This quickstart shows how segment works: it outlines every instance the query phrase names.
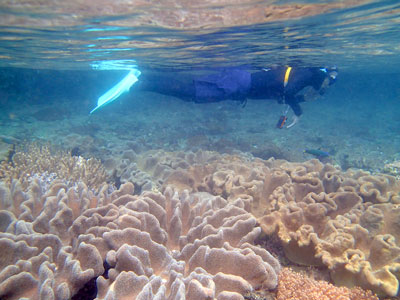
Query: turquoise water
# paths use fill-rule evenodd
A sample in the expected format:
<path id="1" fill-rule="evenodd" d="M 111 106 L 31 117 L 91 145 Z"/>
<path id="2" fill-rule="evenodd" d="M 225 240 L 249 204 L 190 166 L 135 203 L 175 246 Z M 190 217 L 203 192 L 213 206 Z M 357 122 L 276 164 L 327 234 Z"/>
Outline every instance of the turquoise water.
<path id="1" fill-rule="evenodd" d="M 203 142 L 200 148 L 225 152 L 242 151 L 264 158 L 272 156 L 299 162 L 311 158 L 303 153 L 303 149 L 319 149 L 332 152 L 331 161 L 344 168 L 358 167 L 372 171 L 381 171 L 385 164 L 399 159 L 398 118 L 400 52 L 399 35 L 400 6 L 397 1 L 272 1 L 268 2 L 246 1 L 240 4 L 205 2 L 201 4 L 169 2 L 153 5 L 143 2 L 127 6 L 121 3 L 83 4 L 78 1 L 61 4 L 56 1 L 44 6 L 33 1 L 24 3 L 3 2 L 0 6 L 0 76 L 1 134 L 23 140 L 45 139 L 57 144 L 64 144 L 59 132 L 67 132 L 78 123 L 97 124 L 105 119 L 110 121 L 96 132 L 96 138 L 115 139 L 116 144 L 125 143 L 116 136 L 107 137 L 107 131 L 112 131 L 115 121 L 127 119 L 125 127 L 139 127 L 142 136 L 146 137 L 146 149 L 165 148 L 169 150 L 193 150 L 188 141 L 192 136 L 202 136 Z M 340 71 L 337 82 L 325 95 L 315 102 L 302 104 L 304 111 L 300 125 L 290 130 L 276 130 L 275 123 L 284 108 L 273 101 L 250 101 L 245 109 L 230 101 L 199 105 L 152 93 L 135 91 L 135 87 L 108 106 L 90 117 L 88 113 L 96 106 L 97 99 L 126 75 L 125 69 L 136 65 L 143 73 L 150 72 L 169 73 L 177 77 L 205 74 L 211 70 L 240 66 L 255 71 L 275 65 L 308 66 L 338 66 Z M 179 126 L 184 118 L 192 119 L 196 115 L 197 122 L 183 129 Z M 168 135 L 153 132 L 153 124 L 169 128 Z M 206 111 L 218 112 L 215 118 L 203 118 Z M 137 135 L 127 130 L 121 133 L 129 138 Z M 102 64 L 108 64 L 110 70 L 100 70 Z"/>
<path id="2" fill-rule="evenodd" d="M 304 162 L 317 157 L 303 151 L 309 149 L 329 152 L 329 157 L 319 159 L 345 171 L 354 168 L 375 174 L 383 172 L 400 177 L 400 168 L 387 170 L 390 163 L 400 166 L 400 1 L 345 0 L 341 1 L 203 1 L 199 4 L 191 1 L 169 0 L 161 3 L 148 1 L 48 1 L 45 5 L 40 1 L 0 1 L 0 161 L 7 162 L 15 151 L 14 146 L 34 142 L 49 144 L 72 152 L 74 156 L 99 159 L 105 166 L 111 190 L 118 188 L 125 178 L 119 172 L 143 167 L 138 158 L 152 156 L 152 150 L 184 154 L 207 150 L 225 154 L 236 154 L 245 159 L 282 159 L 292 162 Z M 138 82 L 115 101 L 93 113 L 88 114 L 96 105 L 98 98 L 123 78 L 131 67 L 137 68 L 144 74 L 152 72 L 184 78 L 230 67 L 239 67 L 254 71 L 277 65 L 308 67 L 338 66 L 339 70 L 337 82 L 315 101 L 302 104 L 303 114 L 294 128 L 277 129 L 276 124 L 285 107 L 275 101 L 248 101 L 245 106 L 235 101 L 200 104 L 148 91 L 138 91 Z M 154 175 L 154 186 L 140 186 L 139 191 L 154 190 L 164 184 L 157 174 L 149 173 L 145 179 Z M 167 154 L 164 164 L 173 167 Z M 122 165 L 109 167 L 116 161 Z M 107 71 L 98 66 L 108 65 Z"/>
<path id="3" fill-rule="evenodd" d="M 272 156 L 298 162 L 311 158 L 302 151 L 309 148 L 323 149 L 332 153 L 332 162 L 346 168 L 359 167 L 373 171 L 382 170 L 384 164 L 398 160 L 398 117 L 400 50 L 398 25 L 400 9 L 398 1 L 305 1 L 295 4 L 291 1 L 245 2 L 240 5 L 218 5 L 206 2 L 200 6 L 192 4 L 176 10 L 180 3 L 149 6 L 143 3 L 134 8 L 124 8 L 122 4 L 86 6 L 77 2 L 61 5 L 56 2 L 44 7 L 28 1 L 24 6 L 6 2 L 1 8 L 0 61 L 0 90 L 2 110 L 2 134 L 24 140 L 42 139 L 64 144 L 58 132 L 66 132 L 77 123 L 96 124 L 104 119 L 109 120 L 110 127 L 99 129 L 96 137 L 106 136 L 118 144 L 124 142 L 114 136 L 108 137 L 106 132 L 112 130 L 115 120 L 128 119 L 126 129 L 137 121 L 142 135 L 146 137 L 146 148 L 166 148 L 170 150 L 193 150 L 188 139 L 193 136 L 202 136 L 204 149 L 228 152 L 239 150 L 264 158 Z M 144 73 L 151 71 L 183 75 L 202 74 L 225 67 L 241 66 L 254 71 L 274 65 L 315 66 L 338 66 L 340 71 L 337 82 L 325 95 L 315 102 L 302 104 L 304 112 L 300 125 L 290 130 L 276 130 L 275 123 L 284 108 L 273 101 L 250 101 L 245 109 L 229 101 L 204 105 L 195 105 L 162 95 L 135 91 L 135 87 L 98 113 L 89 117 L 88 113 L 95 107 L 98 98 L 121 79 L 127 71 L 104 70 L 92 69 L 102 63 L 108 63 L 113 68 L 121 69 L 135 65 Z M 180 127 L 181 118 L 192 119 L 192 115 L 197 117 L 197 122 L 184 129 Z M 162 127 L 169 126 L 169 135 L 152 133 L 154 123 Z M 206 111 L 220 112 L 223 117 L 216 113 L 216 118 L 202 118 Z M 47 106 L 53 108 L 47 112 L 56 116 L 38 117 Z M 131 138 L 138 134 L 127 130 L 121 134 Z M 220 149 L 220 143 L 229 145 Z"/>

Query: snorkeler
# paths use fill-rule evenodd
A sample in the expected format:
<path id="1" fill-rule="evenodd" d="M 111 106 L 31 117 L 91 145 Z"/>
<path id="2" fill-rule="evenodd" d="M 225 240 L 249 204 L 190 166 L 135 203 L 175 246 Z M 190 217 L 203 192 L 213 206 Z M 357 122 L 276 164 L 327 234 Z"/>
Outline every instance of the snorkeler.
<path id="1" fill-rule="evenodd" d="M 134 90 L 150 91 L 179 98 L 185 101 L 192 101 L 196 103 L 208 103 L 229 100 L 240 101 L 244 107 L 248 99 L 276 99 L 278 103 L 285 104 L 286 108 L 279 119 L 277 127 L 283 128 L 287 120 L 287 114 L 290 107 L 294 113 L 294 118 L 291 124 L 285 127 L 289 128 L 296 124 L 302 113 L 300 103 L 311 100 L 325 93 L 326 88 L 334 83 L 338 74 L 337 68 L 297 67 L 284 66 L 271 68 L 252 73 L 242 68 L 227 68 L 218 73 L 200 76 L 180 76 L 173 74 L 157 74 L 147 73 L 143 74 L 137 69 L 132 69 L 124 79 L 99 98 L 97 105 L 91 112 L 92 113 L 102 106 L 115 100 L 123 93 L 128 91 L 134 83 Z"/>
<path id="2" fill-rule="evenodd" d="M 319 95 L 323 95 L 328 87 L 335 82 L 338 74 L 338 69 L 335 67 L 328 68 L 307 67 L 278 67 L 265 70 L 251 74 L 251 87 L 247 97 L 251 99 L 276 99 L 281 104 L 286 104 L 287 107 L 279 119 L 277 127 L 282 129 L 287 119 L 288 108 L 290 107 L 294 113 L 294 118 L 291 124 L 286 127 L 289 128 L 296 124 L 299 118 L 302 114 L 302 110 L 300 104 L 302 102 L 315 100 Z"/>
<path id="3" fill-rule="evenodd" d="M 286 127 L 289 128 L 297 123 L 298 119 L 302 114 L 302 110 L 299 103 L 311 100 L 325 93 L 327 87 L 334 83 L 339 72 L 336 67 L 329 68 L 307 67 L 290 67 L 284 66 L 280 67 L 276 67 L 252 73 L 240 68 L 228 68 L 218 73 L 207 75 L 194 77 L 190 76 L 179 78 L 170 74 L 142 74 L 134 90 L 150 91 L 166 95 L 177 97 L 185 101 L 193 101 L 197 103 L 204 103 L 217 102 L 227 100 L 234 100 L 239 101 L 245 106 L 247 99 L 275 99 L 279 103 L 287 105 L 287 108 L 279 120 L 277 127 L 282 129 L 287 119 L 286 115 L 290 107 L 294 113 L 294 120 Z"/>

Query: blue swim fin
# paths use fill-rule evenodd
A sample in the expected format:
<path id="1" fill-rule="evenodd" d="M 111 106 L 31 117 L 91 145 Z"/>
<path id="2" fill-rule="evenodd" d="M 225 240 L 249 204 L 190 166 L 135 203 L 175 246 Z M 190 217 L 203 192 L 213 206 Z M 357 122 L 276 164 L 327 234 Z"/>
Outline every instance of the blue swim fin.
<path id="1" fill-rule="evenodd" d="M 115 100 L 123 94 L 123 93 L 128 92 L 132 85 L 138 81 L 138 77 L 140 76 L 141 72 L 137 69 L 131 69 L 127 75 L 119 82 L 113 87 L 101 96 L 98 98 L 97 105 L 90 113 L 91 114 L 98 109 L 110 103 Z"/>

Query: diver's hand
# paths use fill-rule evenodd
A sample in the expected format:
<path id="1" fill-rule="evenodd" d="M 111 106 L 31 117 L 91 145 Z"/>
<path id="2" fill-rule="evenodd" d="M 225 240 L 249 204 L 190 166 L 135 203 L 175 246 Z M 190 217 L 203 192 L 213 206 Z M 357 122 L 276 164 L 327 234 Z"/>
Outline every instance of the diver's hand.
<path id="1" fill-rule="evenodd" d="M 288 129 L 292 127 L 297 124 L 298 120 L 299 122 L 299 117 L 295 115 L 291 124 L 287 125 L 286 128 L 288 128 Z"/>

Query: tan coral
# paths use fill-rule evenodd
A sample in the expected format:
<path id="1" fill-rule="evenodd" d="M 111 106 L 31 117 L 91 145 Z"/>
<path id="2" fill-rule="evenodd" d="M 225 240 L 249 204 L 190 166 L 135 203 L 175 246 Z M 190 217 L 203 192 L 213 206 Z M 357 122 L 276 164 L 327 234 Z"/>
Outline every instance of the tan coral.
<path id="1" fill-rule="evenodd" d="M 42 214 L 40 198 L 29 196 L 27 201 L 24 193 L 0 192 L 0 206 L 10 211 L 0 213 L 0 227 L 15 234 L 37 230 L 43 234 L 49 230 L 60 238 L 63 245 L 71 245 L 72 253 L 77 253 L 77 245 L 84 243 L 94 246 L 102 259 L 107 259 L 112 267 L 112 278 L 98 278 L 102 293 L 114 298 L 115 286 L 123 286 L 124 282 L 135 282 L 144 288 L 139 293 L 162 298 L 165 291 L 178 295 L 183 292 L 192 297 L 215 295 L 220 299 L 241 294 L 221 287 L 231 285 L 233 279 L 242 291 L 265 285 L 261 276 L 256 276 L 256 281 L 236 274 L 233 268 L 230 275 L 220 272 L 209 262 L 218 261 L 219 253 L 247 256 L 247 264 L 252 265 L 263 255 L 253 243 L 257 227 L 254 215 L 266 233 L 279 235 L 287 254 L 293 261 L 308 264 L 323 264 L 330 268 L 333 278 L 340 284 L 360 285 L 385 295 L 396 295 L 398 284 L 399 211 L 397 206 L 398 182 L 386 175 L 372 175 L 365 171 L 350 170 L 346 172 L 315 160 L 303 163 L 293 163 L 271 159 L 266 161 L 237 156 L 209 154 L 200 152 L 195 154 L 165 154 L 157 152 L 152 154 L 147 161 L 143 155 L 144 167 L 159 185 L 164 183 L 163 194 L 147 192 L 140 196 L 133 196 L 133 184 L 122 185 L 120 190 L 110 194 L 104 189 L 100 196 L 87 195 L 81 207 L 78 200 L 85 193 L 55 189 L 48 203 L 50 207 L 59 208 L 63 213 L 53 214 L 51 209 Z M 123 248 L 121 241 L 132 237 L 125 237 L 129 228 L 133 237 L 147 233 L 149 240 L 163 246 L 163 267 L 145 263 L 148 259 L 142 255 L 139 263 L 145 275 L 138 275 L 139 269 L 133 265 L 126 269 L 121 262 L 134 253 L 144 253 L 139 249 Z M 168 184 L 190 192 L 172 192 Z M 192 258 L 202 267 L 195 267 L 189 264 Z M 28 215 L 37 216 L 38 221 L 34 224 Z M 39 189 L 32 189 L 32 194 L 39 194 Z M 262 261 L 272 263 L 266 256 Z M 149 273 L 150 271 L 161 270 L 161 273 Z M 134 241 L 127 246 L 136 246 Z"/>
<path id="2" fill-rule="evenodd" d="M 342 242 L 339 244 L 342 250 L 338 251 L 338 246 L 326 239 L 317 246 L 317 253 L 322 259 L 332 270 L 331 274 L 337 283 L 347 285 L 356 284 L 366 288 L 371 288 L 380 294 L 384 294 L 394 296 L 398 293 L 399 287 L 399 279 L 398 275 L 400 271 L 399 223 L 400 217 L 400 208 L 397 204 L 385 203 L 384 204 L 364 205 L 361 215 L 358 212 L 359 218 L 353 216 L 353 224 L 344 219 L 332 223 L 333 232 L 330 239 L 336 239 L 347 236 L 349 243 L 345 248 Z M 341 256 L 335 255 L 335 253 L 341 253 Z"/>
<path id="3" fill-rule="evenodd" d="M 324 281 L 319 281 L 309 278 L 302 274 L 294 272 L 287 268 L 284 268 L 279 276 L 279 282 L 277 292 L 277 300 L 287 300 L 291 299 L 302 300 L 378 300 L 378 298 L 369 291 L 364 291 L 359 288 L 350 289 L 343 287 L 337 287 Z"/>
<path id="4" fill-rule="evenodd" d="M 15 146 L 14 144 L 14 140 L 11 140 L 12 143 L 7 143 L 3 141 L 6 140 L 11 137 L 7 137 L 0 135 L 0 162 L 8 160 L 10 156 L 13 152 Z M 15 142 L 18 142 L 16 139 Z"/>
<path id="5" fill-rule="evenodd" d="M 2 258 L 1 264 L 0 281 L 0 298 L 17 299 L 23 298 L 36 299 L 68 299 L 81 288 L 83 284 L 90 280 L 90 279 L 103 273 L 103 269 L 101 257 L 95 247 L 82 243 L 76 250 L 75 256 L 67 252 L 68 248 L 63 248 L 59 240 L 55 235 L 49 234 L 41 235 L 39 234 L 27 236 L 22 235 L 18 236 L 2 233 L 0 233 L 0 245 L 2 249 L 2 257 L 5 250 L 10 254 Z"/>
<path id="6" fill-rule="evenodd" d="M 206 299 L 212 297 L 219 299 L 243 299 L 242 293 L 259 288 L 276 288 L 279 263 L 266 250 L 254 245 L 254 241 L 261 231 L 252 215 L 248 213 L 246 200 L 237 199 L 236 203 L 228 203 L 225 199 L 205 193 L 178 193 L 167 187 L 164 194 L 148 192 L 140 196 L 134 196 L 134 186 L 130 184 L 121 185 L 120 190 L 109 193 L 106 185 L 97 196 L 82 183 L 77 187 L 69 188 L 61 182 L 55 182 L 47 191 L 43 191 L 40 181 L 36 179 L 31 184 L 28 192 L 24 192 L 21 186 L 16 184 L 10 192 L 4 185 L 0 194 L 2 203 L 8 203 L 7 210 L 0 211 L 0 243 L 6 255 L 2 255 L 0 278 L 0 298 L 17 299 L 23 297 L 34 299 L 69 299 L 89 280 L 98 276 L 98 299 L 119 299 L 126 296 L 138 299 L 165 299 L 168 294 L 170 299 Z M 100 276 L 103 272 L 103 260 L 111 266 L 107 277 Z M 13 200 L 19 201 L 19 209 L 12 204 Z M 225 261 L 231 261 L 230 265 L 225 266 Z"/>
<path id="7" fill-rule="evenodd" d="M 0 241 L 3 254 L 8 252 L 8 256 L 2 255 L 0 278 L 0 298 L 17 299 L 24 297 L 31 299 L 69 299 L 89 280 L 103 273 L 103 260 L 98 250 L 92 245 L 81 243 L 71 248 L 74 244 L 68 231 L 74 220 L 85 210 L 96 204 L 105 203 L 111 199 L 103 196 L 96 196 L 82 183 L 75 188 L 67 189 L 64 183 L 54 182 L 48 191 L 43 191 L 38 178 L 31 183 L 29 192 L 24 192 L 18 182 L 14 180 L 11 192 L 3 185 L 0 198 L 2 203 L 9 203 L 13 200 L 20 201 L 8 207 L 9 210 L 0 210 L 0 222 L 1 226 Z"/>
<path id="8" fill-rule="evenodd" d="M 317 184 L 311 184 L 308 189 L 312 191 L 304 197 L 304 188 L 299 189 L 298 182 L 305 182 L 315 177 L 311 173 L 308 180 L 306 173 L 301 175 L 300 181 L 297 171 L 293 183 L 276 190 L 270 198 L 276 205 L 277 210 L 261 218 L 260 222 L 264 231 L 269 234 L 277 233 L 283 242 L 286 253 L 290 259 L 298 263 L 311 264 L 324 264 L 328 266 L 336 283 L 349 286 L 359 285 L 365 288 L 371 289 L 380 294 L 393 296 L 398 293 L 399 281 L 398 277 L 400 252 L 396 221 L 400 218 L 400 212 L 396 205 L 389 201 L 396 201 L 398 185 L 390 176 L 380 176 L 374 177 L 358 172 L 354 174 L 342 174 L 336 192 L 314 194 Z M 370 192 L 366 192 L 367 187 L 374 186 Z M 384 204 L 372 204 L 379 202 L 388 202 Z"/>
<path id="9" fill-rule="evenodd" d="M 132 182 L 138 187 L 140 191 L 148 191 L 154 188 L 160 188 L 163 183 L 170 177 L 173 172 L 177 171 L 173 176 L 179 176 L 179 171 L 183 172 L 180 178 L 182 180 L 186 179 L 194 184 L 193 180 L 190 176 L 186 176 L 185 170 L 194 164 L 199 164 L 203 165 L 209 162 L 214 161 L 220 157 L 217 153 L 208 151 L 199 151 L 195 153 L 191 152 L 169 152 L 158 150 L 159 151 L 152 150 L 139 154 L 127 155 L 128 150 L 123 153 L 120 159 L 113 158 L 113 163 L 108 164 L 108 172 L 114 172 L 116 177 L 120 177 L 121 183 Z M 114 162 L 118 159 L 118 163 Z"/>
<path id="10" fill-rule="evenodd" d="M 363 197 L 364 201 L 374 203 L 383 203 L 388 202 L 400 204 L 400 198 L 399 194 L 400 190 L 400 186 L 399 181 L 395 179 L 395 177 L 382 174 L 380 175 L 369 175 L 360 177 L 358 180 L 360 183 L 360 193 Z"/>
<path id="11" fill-rule="evenodd" d="M 240 299 L 241 293 L 258 288 L 273 288 L 276 284 L 276 274 L 279 270 L 279 264 L 268 252 L 251 244 L 261 231 L 254 218 L 242 208 L 246 205 L 240 199 L 234 205 L 219 197 L 214 197 L 206 193 L 180 195 L 167 188 L 164 196 L 149 192 L 140 197 L 130 197 L 120 203 L 120 206 L 112 208 L 114 220 L 111 224 L 107 217 L 107 227 L 114 228 L 114 224 L 121 229 L 115 230 L 106 229 L 104 233 L 96 231 L 96 227 L 102 227 L 104 223 L 99 218 L 97 226 L 93 221 L 83 221 L 92 228 L 90 233 L 101 234 L 104 242 L 97 246 L 106 257 L 108 263 L 112 266 L 109 279 L 98 278 L 99 298 L 118 298 L 119 292 L 123 295 L 143 296 L 164 298 L 166 294 L 170 294 L 170 300 L 184 296 L 188 299 L 207 299 L 204 297 L 226 298 L 229 293 Z M 80 240 L 90 243 L 93 238 L 84 234 L 85 228 L 78 223 L 73 227 Z M 125 281 L 135 283 L 135 290 L 118 291 L 112 287 L 123 286 Z M 129 259 L 132 263 L 127 263 L 125 257 L 135 257 L 140 259 Z M 131 216 L 130 221 L 121 222 L 127 215 Z M 129 224 L 128 228 L 122 229 L 125 225 L 121 227 L 123 223 Z M 159 224 L 160 228 L 150 224 Z M 166 282 L 161 284 L 163 278 Z M 148 219 L 145 223 L 144 218 Z"/>
<path id="12" fill-rule="evenodd" d="M 398 179 L 400 179 L 400 160 L 397 160 L 390 163 L 387 163 L 384 165 L 383 172 L 387 174 L 391 175 L 397 178 Z"/>
<path id="13" fill-rule="evenodd" d="M 12 158 L 11 162 L 2 162 L 0 166 L 0 179 L 7 184 L 11 184 L 12 180 L 19 180 L 24 189 L 28 187 L 30 181 L 35 178 L 39 178 L 43 181 L 47 181 L 48 184 L 55 179 L 61 179 L 70 184 L 81 182 L 91 188 L 98 188 L 102 186 L 106 180 L 106 176 L 104 168 L 99 160 L 92 158 L 86 159 L 79 156 L 72 156 L 70 152 L 64 151 L 60 149 L 53 149 L 51 145 L 28 144 L 22 148 L 18 149 Z"/>
<path id="14" fill-rule="evenodd" d="M 342 171 L 329 164 L 324 164 L 315 159 L 304 163 L 291 163 L 284 161 L 271 159 L 267 161 L 240 159 L 234 158 L 230 160 L 226 155 L 219 160 L 203 165 L 193 165 L 183 171 L 173 172 L 166 182 L 184 188 L 188 188 L 195 191 L 207 191 L 215 195 L 222 195 L 231 201 L 239 198 L 248 200 L 251 212 L 257 217 L 264 232 L 268 234 L 277 234 L 283 243 L 286 254 L 293 262 L 315 265 L 325 265 L 329 267 L 337 283 L 363 286 L 385 295 L 397 295 L 399 275 L 397 263 L 400 258 L 398 250 L 400 240 L 397 231 L 390 228 L 398 228 L 399 213 L 396 205 L 399 201 L 400 184 L 394 177 L 380 174 L 372 175 L 368 172 L 357 170 Z M 386 204 L 387 208 L 381 213 Z"/>

